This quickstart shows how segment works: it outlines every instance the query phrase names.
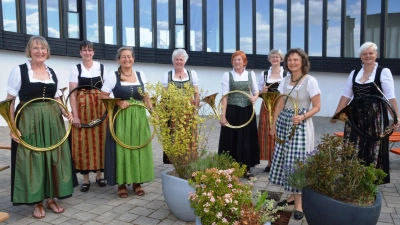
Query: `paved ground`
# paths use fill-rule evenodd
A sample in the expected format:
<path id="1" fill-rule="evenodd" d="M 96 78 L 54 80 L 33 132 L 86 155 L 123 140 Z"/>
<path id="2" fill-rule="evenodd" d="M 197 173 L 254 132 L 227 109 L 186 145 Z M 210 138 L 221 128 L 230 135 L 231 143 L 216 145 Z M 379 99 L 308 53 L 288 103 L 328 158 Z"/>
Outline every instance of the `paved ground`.
<path id="1" fill-rule="evenodd" d="M 143 185 L 146 195 L 139 197 L 130 189 L 128 198 L 122 199 L 117 197 L 117 187 L 108 187 L 99 188 L 95 182 L 94 175 L 91 175 L 91 184 L 90 191 L 86 193 L 80 192 L 79 187 L 75 188 L 73 197 L 60 201 L 62 205 L 67 210 L 62 214 L 54 214 L 48 210 L 45 218 L 39 220 L 32 217 L 33 208 L 30 206 L 12 206 L 10 199 L 10 169 L 5 170 L 0 172 L 0 211 L 9 212 L 11 217 L 4 224 L 30 224 L 34 225 L 55 224 L 69 224 L 74 225 L 83 224 L 87 225 L 102 224 L 116 224 L 120 225 L 127 224 L 147 225 L 160 224 L 164 225 L 193 224 L 177 220 L 170 212 L 164 200 L 161 184 L 161 172 L 166 169 L 172 166 L 162 164 L 162 150 L 157 140 L 153 140 L 154 162 L 156 179 L 152 182 Z M 384 197 L 381 213 L 378 225 L 400 224 L 400 157 L 390 153 L 391 161 L 391 183 L 380 187 Z M 260 165 L 256 166 L 252 171 L 258 179 L 255 184 L 256 189 L 272 191 L 284 192 L 282 198 L 286 198 L 289 193 L 285 192 L 282 187 L 270 184 L 268 180 L 268 174 L 262 171 L 266 165 L 266 161 L 262 161 Z M 329 122 L 329 118 L 323 117 L 315 117 L 314 122 L 316 141 L 325 133 L 331 134 L 335 131 L 343 131 L 343 123 L 338 123 L 332 126 Z M 215 151 L 218 144 L 219 132 L 219 127 L 217 124 L 209 137 L 208 147 L 211 151 Z M 10 164 L 10 152 L 3 149 L 0 153 L 0 167 Z M 8 127 L 0 127 L 0 142 L 7 142 L 10 140 Z M 305 220 L 297 221 L 292 218 L 289 224 L 298 225 L 303 225 L 307 224 Z M 79 182 L 82 183 L 82 177 L 78 175 Z M 292 210 L 291 207 L 286 210 Z"/>

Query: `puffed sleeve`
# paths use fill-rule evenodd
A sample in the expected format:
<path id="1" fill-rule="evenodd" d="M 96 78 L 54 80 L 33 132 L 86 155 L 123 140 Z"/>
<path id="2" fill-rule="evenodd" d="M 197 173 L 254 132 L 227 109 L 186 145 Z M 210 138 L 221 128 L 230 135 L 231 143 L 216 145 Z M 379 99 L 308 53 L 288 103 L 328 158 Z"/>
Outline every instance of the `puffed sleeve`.
<path id="1" fill-rule="evenodd" d="M 265 83 L 264 76 L 264 71 L 262 71 L 259 78 L 258 86 L 258 90 L 260 91 L 262 90 Z"/>
<path id="2" fill-rule="evenodd" d="M 353 70 L 350 74 L 347 81 L 345 88 L 342 95 L 345 97 L 349 98 L 350 100 L 353 96 L 353 92 L 352 88 L 353 84 L 352 77 L 353 79 L 353 75 L 355 71 Z"/>
<path id="3" fill-rule="evenodd" d="M 57 85 L 57 90 L 54 97 L 56 98 L 62 96 L 63 93 L 61 92 L 61 88 L 63 88 L 62 84 L 61 84 L 60 80 L 58 80 Z M 57 75 L 57 72 L 53 69 L 55 75 Z M 51 75 L 50 70 L 48 70 L 48 72 L 52 77 L 52 73 Z"/>
<path id="4" fill-rule="evenodd" d="M 230 91 L 229 82 L 229 73 L 227 72 L 226 71 L 223 75 L 221 82 L 222 88 L 222 95 L 224 95 Z"/>
<path id="5" fill-rule="evenodd" d="M 114 71 L 113 71 L 108 74 L 105 74 L 104 79 L 104 83 L 101 90 L 104 92 L 109 93 L 111 93 L 114 88 L 116 84 L 116 76 Z"/>
<path id="6" fill-rule="evenodd" d="M 319 94 L 321 94 L 321 91 L 318 85 L 318 83 L 314 76 L 313 78 L 312 75 L 308 81 L 307 88 L 308 94 L 309 92 L 309 97 L 311 98 Z"/>
<path id="7" fill-rule="evenodd" d="M 169 87 L 168 86 L 168 75 L 169 71 L 165 73 L 163 79 L 162 83 L 165 88 Z"/>
<path id="8" fill-rule="evenodd" d="M 20 67 L 18 66 L 16 67 L 14 67 L 14 68 L 11 72 L 8 79 L 8 83 L 6 91 L 9 94 L 16 97 L 18 94 L 21 87 L 21 74 Z"/>
<path id="9" fill-rule="evenodd" d="M 257 86 L 257 81 L 255 73 L 252 71 L 251 72 L 252 80 L 251 91 L 253 95 L 259 92 L 258 85 Z"/>
<path id="10" fill-rule="evenodd" d="M 76 65 L 74 65 L 71 70 L 70 75 L 70 77 L 69 82 L 72 83 L 79 83 L 78 78 L 79 73 Z"/>
<path id="11" fill-rule="evenodd" d="M 391 69 L 385 68 L 384 67 L 381 73 L 381 79 L 382 91 L 385 95 L 387 99 L 395 99 L 396 97 L 395 98 L 394 82 L 392 74 L 390 70 Z"/>
<path id="12" fill-rule="evenodd" d="M 199 84 L 199 79 L 196 72 L 193 70 L 191 70 L 192 80 L 193 78 L 193 84 L 194 86 L 198 86 Z"/>
<path id="13" fill-rule="evenodd" d="M 286 84 L 285 80 L 288 79 L 290 79 L 288 78 L 292 76 L 287 76 L 283 78 L 279 85 L 277 91 L 278 89 L 279 93 L 283 94 L 284 92 L 283 93 L 284 87 L 285 82 Z"/>
<path id="14" fill-rule="evenodd" d="M 141 79 L 144 85 L 144 93 L 148 92 L 147 91 L 146 86 L 147 82 L 148 82 L 146 77 L 143 71 L 139 71 Z"/>

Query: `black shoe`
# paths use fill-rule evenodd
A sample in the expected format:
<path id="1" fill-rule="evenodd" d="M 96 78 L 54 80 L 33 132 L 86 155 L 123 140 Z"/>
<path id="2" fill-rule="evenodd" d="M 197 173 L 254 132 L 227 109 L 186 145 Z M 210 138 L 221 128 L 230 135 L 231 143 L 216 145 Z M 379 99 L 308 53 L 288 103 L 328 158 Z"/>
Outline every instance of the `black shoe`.
<path id="1" fill-rule="evenodd" d="M 268 165 L 264 170 L 264 172 L 270 172 L 270 168 L 271 169 Z"/>
<path id="2" fill-rule="evenodd" d="M 89 190 L 90 184 L 91 183 L 86 184 L 88 183 L 83 183 L 80 190 L 82 192 L 87 192 Z"/>
<path id="3" fill-rule="evenodd" d="M 105 187 L 107 185 L 104 179 L 103 178 L 97 179 L 96 177 L 96 183 L 101 187 Z"/>
<path id="4" fill-rule="evenodd" d="M 283 200 L 277 203 L 277 204 L 278 207 L 282 207 L 288 205 L 294 205 L 294 200 L 293 200 L 289 202 L 288 203 L 286 199 L 284 200 Z"/>
<path id="5" fill-rule="evenodd" d="M 304 213 L 300 211 L 294 210 L 294 219 L 296 220 L 300 220 L 304 217 Z"/>
<path id="6" fill-rule="evenodd" d="M 254 178 L 254 174 L 248 173 L 247 173 L 242 177 L 249 179 L 249 180 L 253 178 Z"/>

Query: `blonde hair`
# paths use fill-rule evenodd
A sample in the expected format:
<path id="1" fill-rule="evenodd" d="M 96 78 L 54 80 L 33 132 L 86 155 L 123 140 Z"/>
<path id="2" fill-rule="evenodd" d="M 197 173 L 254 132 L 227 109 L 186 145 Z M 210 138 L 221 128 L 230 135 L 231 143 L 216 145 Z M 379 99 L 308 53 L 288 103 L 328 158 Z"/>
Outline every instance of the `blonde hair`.
<path id="1" fill-rule="evenodd" d="M 47 50 L 47 59 L 51 58 L 50 57 L 50 47 L 47 41 L 44 37 L 40 36 L 31 36 L 26 46 L 25 50 L 25 54 L 27 58 L 31 58 L 30 51 L 34 42 L 38 43 L 45 47 Z"/>
<path id="2" fill-rule="evenodd" d="M 372 42 L 366 42 L 360 46 L 359 51 L 359 55 L 361 58 L 362 53 L 367 49 L 371 47 L 374 52 L 377 53 L 377 50 L 378 48 L 376 44 Z"/>

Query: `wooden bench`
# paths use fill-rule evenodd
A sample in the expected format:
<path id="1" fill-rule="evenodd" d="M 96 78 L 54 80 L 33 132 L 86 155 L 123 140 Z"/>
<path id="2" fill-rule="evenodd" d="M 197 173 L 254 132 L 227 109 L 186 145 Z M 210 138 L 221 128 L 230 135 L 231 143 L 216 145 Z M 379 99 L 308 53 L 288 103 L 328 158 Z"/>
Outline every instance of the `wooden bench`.
<path id="1" fill-rule="evenodd" d="M 391 151 L 389 152 L 393 152 L 392 153 L 400 155 L 400 148 L 393 148 L 389 150 Z"/>

